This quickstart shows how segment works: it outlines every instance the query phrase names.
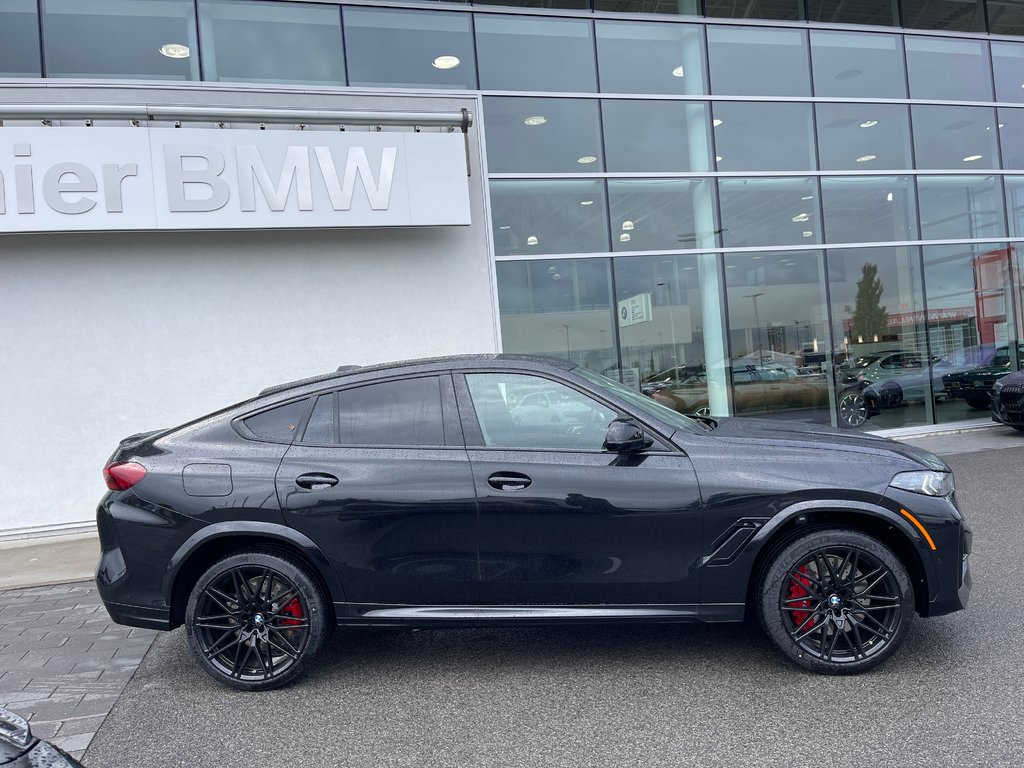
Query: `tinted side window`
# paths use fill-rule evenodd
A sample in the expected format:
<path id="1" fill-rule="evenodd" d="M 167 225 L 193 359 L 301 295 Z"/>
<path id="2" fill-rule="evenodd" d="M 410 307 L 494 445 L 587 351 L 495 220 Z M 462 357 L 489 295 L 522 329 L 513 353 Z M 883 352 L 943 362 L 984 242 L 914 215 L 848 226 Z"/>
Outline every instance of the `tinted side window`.
<path id="1" fill-rule="evenodd" d="M 612 409 L 562 384 L 540 377 L 510 373 L 467 374 L 466 379 L 486 447 L 499 447 L 601 450 L 608 424 L 616 416 Z"/>
<path id="2" fill-rule="evenodd" d="M 256 437 L 273 440 L 290 442 L 305 412 L 308 400 L 303 400 L 286 404 L 244 419 L 244 424 Z"/>
<path id="3" fill-rule="evenodd" d="M 340 444 L 366 446 L 403 445 L 444 445 L 443 416 L 439 381 L 435 376 L 368 385 L 337 392 L 339 439 Z"/>
<path id="4" fill-rule="evenodd" d="M 334 392 L 318 398 L 312 414 L 303 435 L 302 442 L 309 444 L 329 444 L 338 442 L 335 423 Z"/>

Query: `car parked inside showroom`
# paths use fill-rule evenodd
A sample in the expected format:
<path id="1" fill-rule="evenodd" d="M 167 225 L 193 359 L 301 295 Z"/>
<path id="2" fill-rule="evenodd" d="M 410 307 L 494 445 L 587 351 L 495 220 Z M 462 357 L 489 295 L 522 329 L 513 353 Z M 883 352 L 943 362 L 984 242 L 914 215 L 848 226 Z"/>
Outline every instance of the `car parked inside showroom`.
<path id="1" fill-rule="evenodd" d="M 1024 371 L 1018 371 L 1009 374 L 994 382 L 991 398 L 991 406 L 994 421 L 1010 426 L 1019 431 L 1024 431 Z"/>
<path id="2" fill-rule="evenodd" d="M 237 689 L 260 690 L 287 684 L 307 670 L 335 626 L 435 627 L 618 622 L 740 621 L 754 615 L 783 654 L 804 669 L 830 674 L 862 673 L 889 658 L 902 643 L 915 615 L 934 616 L 960 610 L 969 600 L 972 535 L 957 506 L 952 473 L 946 463 L 929 452 L 884 438 L 789 421 L 685 416 L 632 389 L 565 360 L 501 355 L 471 355 L 352 368 L 264 390 L 258 396 L 172 429 L 137 434 L 120 442 L 103 471 L 109 490 L 96 510 L 101 545 L 96 584 L 109 613 L 118 623 L 167 630 L 183 625 L 195 659 L 214 678 Z M 537 391 L 557 393 L 581 418 L 524 424 L 513 417 L 517 403 Z"/>
<path id="3" fill-rule="evenodd" d="M 949 396 L 964 399 L 969 407 L 978 410 L 987 409 L 990 404 L 990 398 L 995 384 L 1013 370 L 1009 344 L 996 347 L 991 361 L 965 370 L 948 374 L 943 377 L 945 391 Z M 1018 349 L 1018 360 L 1024 360 L 1024 343 Z"/>

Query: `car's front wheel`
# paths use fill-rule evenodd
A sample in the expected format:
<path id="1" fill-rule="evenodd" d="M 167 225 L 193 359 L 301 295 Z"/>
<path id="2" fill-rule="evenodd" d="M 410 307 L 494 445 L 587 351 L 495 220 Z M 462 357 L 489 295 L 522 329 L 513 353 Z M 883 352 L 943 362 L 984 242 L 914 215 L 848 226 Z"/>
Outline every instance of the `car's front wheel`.
<path id="1" fill-rule="evenodd" d="M 990 397 L 988 393 L 970 393 L 963 396 L 967 404 L 971 409 L 980 410 L 988 408 L 990 403 Z"/>
<path id="2" fill-rule="evenodd" d="M 204 670 L 221 683 L 243 690 L 266 690 L 289 684 L 301 675 L 319 650 L 329 632 L 327 605 L 321 589 L 303 566 L 288 557 L 267 551 L 251 550 L 232 555 L 214 564 L 198 580 L 191 592 L 186 611 L 186 631 L 190 648 Z"/>
<path id="3" fill-rule="evenodd" d="M 867 403 L 863 394 L 859 389 L 850 389 L 840 394 L 837 405 L 838 424 L 842 428 L 856 428 L 862 426 L 868 419 Z"/>
<path id="4" fill-rule="evenodd" d="M 890 549 L 875 539 L 860 532 L 844 529 L 819 529 L 791 542 L 774 556 L 762 573 L 758 591 L 758 615 L 764 629 L 786 656 L 805 669 L 827 674 L 852 674 L 866 671 L 878 665 L 894 653 L 904 639 L 914 615 L 914 593 L 906 568 Z"/>

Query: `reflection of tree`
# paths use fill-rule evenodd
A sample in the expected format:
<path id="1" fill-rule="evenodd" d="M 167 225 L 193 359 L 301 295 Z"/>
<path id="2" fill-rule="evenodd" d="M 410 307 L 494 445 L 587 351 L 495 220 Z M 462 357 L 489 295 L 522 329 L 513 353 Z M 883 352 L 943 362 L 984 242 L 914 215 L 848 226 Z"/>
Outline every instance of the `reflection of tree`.
<path id="1" fill-rule="evenodd" d="M 871 340 L 882 336 L 887 326 L 887 308 L 879 303 L 885 288 L 878 276 L 877 264 L 865 263 L 862 269 L 862 275 L 857 284 L 855 307 L 846 306 L 846 311 L 852 313 L 850 334 L 854 338 L 861 337 L 866 340 Z"/>

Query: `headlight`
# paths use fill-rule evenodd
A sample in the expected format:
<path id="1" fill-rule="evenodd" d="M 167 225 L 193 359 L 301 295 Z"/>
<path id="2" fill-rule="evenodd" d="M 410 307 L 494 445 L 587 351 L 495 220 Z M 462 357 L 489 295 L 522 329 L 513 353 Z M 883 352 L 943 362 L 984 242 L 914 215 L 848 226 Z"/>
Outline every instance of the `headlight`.
<path id="1" fill-rule="evenodd" d="M 954 479 L 952 473 L 932 471 L 913 471 L 899 473 L 894 476 L 890 483 L 890 487 L 930 496 L 941 497 L 951 495 L 954 491 Z"/>

